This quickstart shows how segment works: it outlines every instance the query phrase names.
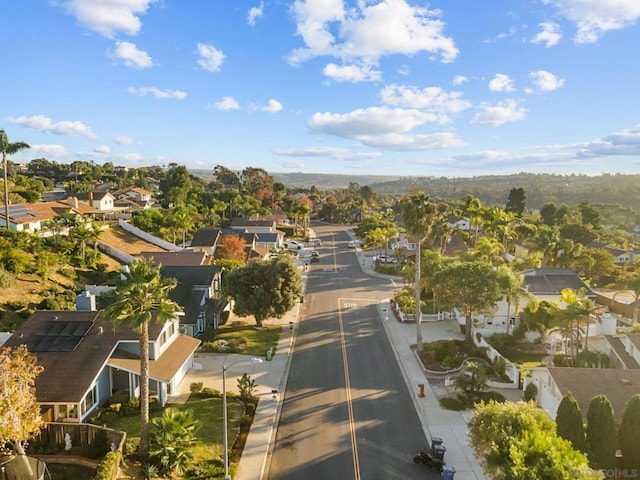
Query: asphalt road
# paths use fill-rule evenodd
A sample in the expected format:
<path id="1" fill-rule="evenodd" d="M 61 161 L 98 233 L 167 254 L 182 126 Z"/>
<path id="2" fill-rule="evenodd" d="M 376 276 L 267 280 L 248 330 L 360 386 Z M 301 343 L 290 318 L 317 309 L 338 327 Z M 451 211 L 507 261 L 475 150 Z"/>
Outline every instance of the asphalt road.
<path id="1" fill-rule="evenodd" d="M 314 227 L 324 246 L 319 249 L 321 262 L 311 264 L 301 319 L 292 356 L 290 371 L 273 453 L 267 477 L 274 480 L 377 479 L 441 478 L 439 473 L 413 463 L 412 458 L 427 442 L 400 370 L 378 314 L 377 302 L 390 296 L 393 285 L 389 279 L 373 278 L 364 274 L 352 249 L 347 248 L 349 238 L 344 227 L 336 226 Z"/>

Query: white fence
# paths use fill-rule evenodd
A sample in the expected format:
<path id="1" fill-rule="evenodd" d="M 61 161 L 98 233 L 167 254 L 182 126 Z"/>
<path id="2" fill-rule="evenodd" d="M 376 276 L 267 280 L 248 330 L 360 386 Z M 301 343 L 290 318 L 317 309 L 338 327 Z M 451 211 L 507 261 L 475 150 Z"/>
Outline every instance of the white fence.
<path id="1" fill-rule="evenodd" d="M 127 222 L 122 219 L 118 219 L 118 225 L 125 230 L 134 235 L 148 242 L 158 246 L 168 251 L 177 252 L 183 250 L 183 248 L 179 247 L 172 243 L 156 237 L 134 226 Z"/>

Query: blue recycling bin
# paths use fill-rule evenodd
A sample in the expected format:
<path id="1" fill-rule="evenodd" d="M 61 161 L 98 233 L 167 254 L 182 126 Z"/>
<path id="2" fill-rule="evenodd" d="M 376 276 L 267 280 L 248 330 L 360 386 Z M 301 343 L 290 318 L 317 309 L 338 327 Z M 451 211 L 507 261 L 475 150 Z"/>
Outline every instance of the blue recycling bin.
<path id="1" fill-rule="evenodd" d="M 445 480 L 453 480 L 456 471 L 454 467 L 446 465 L 443 467 L 442 474 L 442 479 Z"/>

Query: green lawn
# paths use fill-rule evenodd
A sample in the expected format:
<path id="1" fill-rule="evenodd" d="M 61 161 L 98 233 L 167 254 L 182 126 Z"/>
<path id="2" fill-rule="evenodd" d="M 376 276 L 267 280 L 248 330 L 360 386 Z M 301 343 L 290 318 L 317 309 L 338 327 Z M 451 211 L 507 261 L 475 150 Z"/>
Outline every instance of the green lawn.
<path id="1" fill-rule="evenodd" d="M 206 352 L 219 352 L 216 341 L 221 340 L 226 342 L 226 353 L 237 353 L 259 357 L 265 357 L 268 349 L 272 347 L 274 353 L 281 331 L 281 326 L 267 326 L 260 328 L 254 325 L 244 325 L 240 326 L 224 326 L 215 331 L 207 331 L 201 338 L 203 342 L 201 349 Z"/>
<path id="2" fill-rule="evenodd" d="M 175 405 L 168 405 L 179 410 L 193 410 L 194 415 L 200 422 L 200 428 L 198 434 L 201 444 L 194 450 L 195 462 L 214 458 L 221 458 L 223 453 L 223 420 L 222 397 L 202 397 L 198 395 L 191 395 L 185 404 Z M 238 399 L 228 394 L 227 400 L 229 448 L 233 442 L 238 432 L 240 419 L 244 411 L 243 406 Z M 109 427 L 127 432 L 127 439 L 139 439 L 140 433 L 140 418 L 138 415 L 121 417 Z M 151 418 L 160 416 L 162 412 L 151 412 Z"/>

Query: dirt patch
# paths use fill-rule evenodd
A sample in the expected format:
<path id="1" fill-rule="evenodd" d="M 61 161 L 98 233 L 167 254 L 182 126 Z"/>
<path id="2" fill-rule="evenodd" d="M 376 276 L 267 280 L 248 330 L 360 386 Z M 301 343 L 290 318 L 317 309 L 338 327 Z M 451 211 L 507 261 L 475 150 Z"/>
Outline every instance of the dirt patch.
<path id="1" fill-rule="evenodd" d="M 152 243 L 146 241 L 130 233 L 118 226 L 115 225 L 103 230 L 100 236 L 99 240 L 131 255 L 138 255 L 142 252 L 147 251 L 162 252 L 166 250 Z"/>

